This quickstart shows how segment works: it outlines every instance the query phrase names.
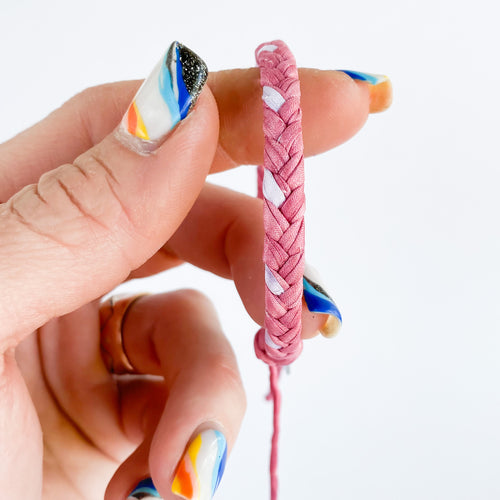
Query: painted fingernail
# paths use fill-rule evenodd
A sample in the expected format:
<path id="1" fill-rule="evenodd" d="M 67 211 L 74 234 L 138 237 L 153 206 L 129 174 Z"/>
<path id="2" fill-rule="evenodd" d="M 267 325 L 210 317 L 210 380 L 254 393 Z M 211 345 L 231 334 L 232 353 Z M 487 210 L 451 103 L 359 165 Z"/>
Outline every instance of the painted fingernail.
<path id="1" fill-rule="evenodd" d="M 338 308 L 333 300 L 322 285 L 317 271 L 311 266 L 306 263 L 303 278 L 304 298 L 309 312 L 316 312 L 329 315 L 327 321 L 320 330 L 322 335 L 329 338 L 334 336 L 340 329 L 342 322 L 342 317 Z"/>
<path id="2" fill-rule="evenodd" d="M 143 500 L 150 499 L 156 499 L 161 498 L 158 492 L 155 487 L 151 478 L 146 478 L 139 483 L 133 491 L 127 498 L 127 500 L 135 500 L 139 499 Z"/>
<path id="3" fill-rule="evenodd" d="M 193 107 L 207 79 L 208 73 L 207 67 L 203 60 L 188 48 L 178 42 L 173 42 L 165 54 L 142 85 L 133 100 L 123 118 L 118 131 L 119 138 L 130 147 L 140 153 L 149 153 L 155 150 L 164 140 L 177 123 L 186 117 Z"/>
<path id="4" fill-rule="evenodd" d="M 172 492 L 182 498 L 200 500 L 211 500 L 221 480 L 225 467 L 227 455 L 227 445 L 225 437 L 221 432 L 214 430 L 205 430 L 196 436 L 194 440 L 190 443 L 183 457 L 178 465 L 172 486 Z"/>
<path id="5" fill-rule="evenodd" d="M 370 92 L 370 113 L 374 113 L 381 112 L 389 108 L 392 102 L 392 85 L 388 77 L 384 75 L 366 73 L 362 72 L 346 70 L 340 70 L 355 80 L 367 82 L 369 84 Z"/>

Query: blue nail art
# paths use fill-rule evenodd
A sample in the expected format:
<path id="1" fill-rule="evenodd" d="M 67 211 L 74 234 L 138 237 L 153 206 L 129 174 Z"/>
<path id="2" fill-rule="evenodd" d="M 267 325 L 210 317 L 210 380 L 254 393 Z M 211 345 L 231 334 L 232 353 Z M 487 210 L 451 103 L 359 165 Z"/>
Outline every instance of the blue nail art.
<path id="1" fill-rule="evenodd" d="M 214 468 L 212 480 L 212 494 L 214 494 L 218 487 L 223 476 L 226 464 L 227 458 L 227 445 L 224 437 L 221 432 L 216 431 L 219 438 L 219 444 L 218 442 L 219 449 L 219 453 L 220 459 L 218 467 Z M 222 436 L 222 438 L 219 437 Z"/>
<path id="2" fill-rule="evenodd" d="M 362 72 L 347 70 L 340 70 L 355 80 L 365 81 L 373 85 L 376 85 L 388 80 L 388 77 L 384 75 L 374 74 Z"/>
<path id="3" fill-rule="evenodd" d="M 334 301 L 322 287 L 310 278 L 304 275 L 303 279 L 304 297 L 309 311 L 333 315 L 342 323 L 342 316 Z"/>
<path id="4" fill-rule="evenodd" d="M 139 499 L 144 500 L 157 498 L 161 498 L 158 492 L 155 487 L 151 478 L 146 478 L 139 483 L 133 491 L 128 497 L 127 500 L 137 500 Z"/>

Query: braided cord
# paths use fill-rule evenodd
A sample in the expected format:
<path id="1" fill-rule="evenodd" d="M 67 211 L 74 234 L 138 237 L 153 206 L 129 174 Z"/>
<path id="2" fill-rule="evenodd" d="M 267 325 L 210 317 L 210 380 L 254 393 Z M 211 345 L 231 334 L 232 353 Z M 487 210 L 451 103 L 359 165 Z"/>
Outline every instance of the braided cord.
<path id="1" fill-rule="evenodd" d="M 264 114 L 264 168 L 262 176 L 262 190 L 264 202 L 264 257 L 266 285 L 265 296 L 265 328 L 259 331 L 256 337 L 255 346 L 257 356 L 271 366 L 283 366 L 292 363 L 300 354 L 302 348 L 301 333 L 301 321 L 304 261 L 304 213 L 305 209 L 303 148 L 301 118 L 299 80 L 294 58 L 287 46 L 281 40 L 259 45 L 256 51 L 256 59 L 261 71 L 261 84 L 263 88 Z"/>
<path id="2" fill-rule="evenodd" d="M 261 84 L 263 89 L 264 117 L 264 165 L 258 169 L 258 192 L 264 203 L 264 225 L 265 233 L 263 258 L 265 266 L 265 325 L 256 334 L 254 345 L 257 357 L 267 363 L 270 368 L 271 397 L 274 403 L 272 448 L 270 465 L 271 479 L 271 499 L 276 500 L 278 485 L 277 468 L 279 425 L 281 398 L 278 383 L 280 368 L 293 362 L 302 351 L 301 326 L 304 261 L 304 215 L 305 207 L 304 184 L 304 169 L 299 80 L 294 57 L 283 41 L 274 41 L 260 45 L 256 50 L 256 59 L 261 71 Z"/>

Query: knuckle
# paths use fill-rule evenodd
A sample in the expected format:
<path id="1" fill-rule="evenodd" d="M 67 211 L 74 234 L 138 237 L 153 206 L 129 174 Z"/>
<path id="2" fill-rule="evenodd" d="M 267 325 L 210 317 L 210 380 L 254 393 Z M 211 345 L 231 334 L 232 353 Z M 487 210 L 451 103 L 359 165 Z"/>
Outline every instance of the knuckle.
<path id="1" fill-rule="evenodd" d="M 189 322 L 194 321 L 201 322 L 203 317 L 207 323 L 211 323 L 213 319 L 217 317 L 217 315 L 213 304 L 209 297 L 197 289 L 191 288 L 186 288 L 167 293 L 168 299 L 168 310 L 175 311 L 177 316 L 189 319 Z"/>
<path id="2" fill-rule="evenodd" d="M 106 160 L 90 150 L 85 156 L 78 159 L 69 165 L 61 184 L 61 188 L 66 192 L 68 199 L 89 221 L 108 229 L 131 225 L 131 220 L 127 206 L 121 193 L 120 184 Z"/>
<path id="3" fill-rule="evenodd" d="M 76 161 L 72 164 L 66 164 L 43 175 L 37 184 L 29 186 L 10 199 L 6 207 L 16 219 L 32 232 L 50 238 L 67 247 L 74 247 L 84 243 L 86 247 L 104 236 L 109 240 L 110 233 L 114 232 L 119 228 L 129 231 L 128 224 L 130 223 L 126 207 L 120 198 L 116 181 L 104 163 L 89 154 L 83 163 Z"/>
<path id="4" fill-rule="evenodd" d="M 192 288 L 187 288 L 176 291 L 177 299 L 184 302 L 186 308 L 199 310 L 204 309 L 209 309 L 213 311 L 213 304 L 209 297 L 200 291 L 196 289 Z"/>

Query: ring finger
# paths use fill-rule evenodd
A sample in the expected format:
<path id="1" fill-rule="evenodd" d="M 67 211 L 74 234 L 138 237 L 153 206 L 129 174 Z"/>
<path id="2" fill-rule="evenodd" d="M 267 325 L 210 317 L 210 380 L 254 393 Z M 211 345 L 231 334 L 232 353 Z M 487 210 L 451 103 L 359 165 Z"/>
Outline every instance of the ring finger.
<path id="1" fill-rule="evenodd" d="M 157 387 L 148 396 L 126 381 L 120 387 L 122 406 L 122 424 L 128 435 L 144 435 L 143 441 L 137 449 L 119 468 L 109 485 L 105 500 L 123 499 L 128 494 L 138 494 L 140 488 L 152 487 L 151 477 L 159 494 L 165 499 L 178 498 L 171 491 L 186 498 L 210 498 L 223 472 L 226 448 L 230 450 L 236 438 L 245 408 L 245 398 L 234 354 L 222 331 L 215 312 L 209 300 L 199 293 L 190 289 L 166 294 L 146 296 L 134 302 L 128 311 L 122 325 L 123 348 L 136 372 L 163 376 L 165 385 L 163 398 L 159 398 Z M 159 400 L 165 399 L 164 409 L 158 410 Z"/>

